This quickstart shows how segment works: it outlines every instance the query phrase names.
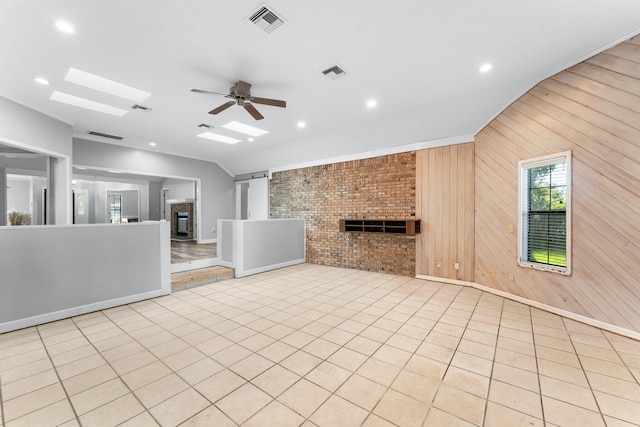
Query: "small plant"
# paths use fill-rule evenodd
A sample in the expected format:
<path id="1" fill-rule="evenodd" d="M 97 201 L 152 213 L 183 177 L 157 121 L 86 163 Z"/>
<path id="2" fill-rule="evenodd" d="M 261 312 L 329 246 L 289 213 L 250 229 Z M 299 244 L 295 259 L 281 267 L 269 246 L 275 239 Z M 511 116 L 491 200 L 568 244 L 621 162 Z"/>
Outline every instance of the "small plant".
<path id="1" fill-rule="evenodd" d="M 10 211 L 7 215 L 8 223 L 13 226 L 22 225 L 28 225 L 30 222 L 30 214 L 23 212 L 14 211 Z"/>

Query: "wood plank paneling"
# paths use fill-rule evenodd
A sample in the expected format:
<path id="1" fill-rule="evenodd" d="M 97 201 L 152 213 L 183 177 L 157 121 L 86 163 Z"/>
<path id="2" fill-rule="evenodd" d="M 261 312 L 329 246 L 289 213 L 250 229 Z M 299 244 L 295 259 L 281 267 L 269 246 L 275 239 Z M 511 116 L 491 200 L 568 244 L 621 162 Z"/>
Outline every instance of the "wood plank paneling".
<path id="1" fill-rule="evenodd" d="M 474 150 L 473 143 L 469 143 L 418 151 L 416 159 L 417 163 L 416 174 L 417 213 L 421 220 L 422 233 L 417 241 L 417 274 L 472 281 L 474 273 Z M 459 270 L 455 269 L 455 263 L 459 263 Z"/>
<path id="2" fill-rule="evenodd" d="M 487 286 L 638 332 L 640 328 L 640 40 L 636 37 L 589 59 L 540 83 L 506 109 L 476 136 L 474 169 L 475 197 L 475 281 Z M 518 161 L 559 152 L 571 149 L 573 158 L 572 183 L 573 198 L 572 227 L 572 276 L 566 276 L 519 267 L 517 263 L 517 231 L 509 233 L 508 224 L 518 224 Z M 514 281 L 508 279 L 508 273 L 514 273 Z"/>

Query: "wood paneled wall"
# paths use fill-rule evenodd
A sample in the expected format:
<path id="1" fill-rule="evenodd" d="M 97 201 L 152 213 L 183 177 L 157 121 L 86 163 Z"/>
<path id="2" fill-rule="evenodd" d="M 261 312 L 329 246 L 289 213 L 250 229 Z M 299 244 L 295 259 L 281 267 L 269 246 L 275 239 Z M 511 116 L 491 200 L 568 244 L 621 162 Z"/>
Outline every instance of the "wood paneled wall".
<path id="1" fill-rule="evenodd" d="M 421 223 L 421 231 L 416 246 L 416 274 L 471 281 L 474 276 L 474 148 L 473 143 L 467 143 L 418 151 L 416 158 L 416 207 Z M 459 266 L 458 271 L 454 267 L 456 262 Z"/>
<path id="2" fill-rule="evenodd" d="M 539 84 L 511 105 L 475 137 L 475 282 L 635 331 L 640 331 L 640 38 L 636 37 L 550 78 Z M 509 224 L 518 224 L 518 161 L 571 149 L 573 156 L 572 273 L 570 277 L 517 267 L 517 228 L 513 234 L 508 231 Z M 514 281 L 508 279 L 508 273 L 514 273 Z"/>

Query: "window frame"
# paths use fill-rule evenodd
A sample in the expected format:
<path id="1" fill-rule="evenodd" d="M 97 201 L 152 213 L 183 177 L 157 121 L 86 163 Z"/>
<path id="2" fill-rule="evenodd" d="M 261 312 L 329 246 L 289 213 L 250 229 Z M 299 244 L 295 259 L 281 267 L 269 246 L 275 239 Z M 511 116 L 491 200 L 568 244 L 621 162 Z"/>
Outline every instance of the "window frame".
<path id="1" fill-rule="evenodd" d="M 563 152 L 520 161 L 518 162 L 519 184 L 519 204 L 518 213 L 519 217 L 518 236 L 518 253 L 517 260 L 519 266 L 544 271 L 570 276 L 571 274 L 571 259 L 572 233 L 571 229 L 572 195 L 572 182 L 571 184 L 572 170 L 571 162 L 572 154 L 571 150 Z M 552 165 L 560 162 L 565 162 L 566 168 L 566 207 L 565 211 L 566 221 L 566 267 L 555 266 L 526 260 L 526 255 L 524 252 L 527 247 L 525 243 L 528 236 L 528 222 L 526 219 L 529 211 L 528 202 L 529 183 L 528 178 L 528 171 L 534 168 Z"/>

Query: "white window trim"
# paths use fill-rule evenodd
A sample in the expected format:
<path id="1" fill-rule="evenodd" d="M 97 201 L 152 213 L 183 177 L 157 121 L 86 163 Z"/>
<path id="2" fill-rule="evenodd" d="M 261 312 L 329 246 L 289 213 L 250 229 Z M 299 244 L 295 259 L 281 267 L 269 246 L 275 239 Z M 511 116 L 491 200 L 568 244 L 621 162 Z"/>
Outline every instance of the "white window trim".
<path id="1" fill-rule="evenodd" d="M 517 258 L 519 266 L 544 271 L 565 275 L 571 275 L 571 261 L 572 233 L 571 220 L 572 204 L 571 200 L 572 188 L 571 180 L 572 174 L 571 157 L 572 159 L 571 151 L 554 154 L 521 161 L 518 164 L 519 181 L 518 236 L 518 254 Z M 566 252 L 566 268 L 551 266 L 523 260 L 523 244 L 525 236 L 523 234 L 525 230 L 524 213 L 528 208 L 528 203 L 524 189 L 529 184 L 525 178 L 526 171 L 532 168 L 549 165 L 564 160 L 566 163 L 567 176 L 566 211 L 566 239 L 567 243 Z"/>

